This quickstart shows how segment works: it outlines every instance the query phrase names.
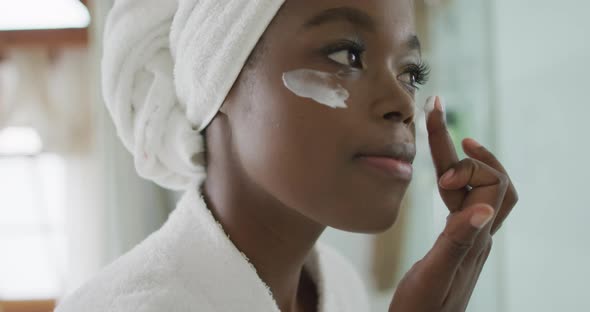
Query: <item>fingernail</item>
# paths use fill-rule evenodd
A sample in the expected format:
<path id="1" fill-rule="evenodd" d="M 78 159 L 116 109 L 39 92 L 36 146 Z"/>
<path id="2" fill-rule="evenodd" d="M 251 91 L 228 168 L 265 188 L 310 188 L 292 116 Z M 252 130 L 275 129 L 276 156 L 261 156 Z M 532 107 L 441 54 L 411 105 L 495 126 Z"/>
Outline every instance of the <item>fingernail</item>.
<path id="1" fill-rule="evenodd" d="M 436 96 L 432 96 L 428 97 L 424 107 L 424 110 L 426 114 L 426 117 L 434 110 L 435 106 L 435 104 Z"/>
<path id="2" fill-rule="evenodd" d="M 473 145 L 477 148 L 483 147 L 482 146 L 479 142 L 472 138 L 469 138 L 470 141 L 472 141 Z"/>
<path id="3" fill-rule="evenodd" d="M 471 217 L 470 221 L 471 225 L 478 229 L 482 229 L 484 227 L 492 220 L 493 216 L 493 211 L 489 211 L 485 212 L 480 212 L 476 213 Z"/>
<path id="4" fill-rule="evenodd" d="M 453 168 L 452 168 L 449 170 L 444 174 L 443 175 L 440 180 L 440 184 L 446 185 L 450 184 L 449 183 L 452 179 L 455 173 L 455 169 Z"/>
<path id="5" fill-rule="evenodd" d="M 445 112 L 445 110 L 444 99 L 442 97 L 438 96 L 438 101 L 435 102 L 435 105 L 436 109 L 443 113 Z"/>

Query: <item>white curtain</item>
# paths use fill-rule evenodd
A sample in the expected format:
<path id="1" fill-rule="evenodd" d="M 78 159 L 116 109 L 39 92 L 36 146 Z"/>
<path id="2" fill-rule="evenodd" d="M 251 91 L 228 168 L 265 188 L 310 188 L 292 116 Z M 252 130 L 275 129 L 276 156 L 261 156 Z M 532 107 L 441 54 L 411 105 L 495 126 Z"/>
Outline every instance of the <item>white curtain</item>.
<path id="1" fill-rule="evenodd" d="M 91 143 L 90 138 L 92 127 L 90 109 L 88 103 L 89 93 L 88 64 L 87 53 L 85 49 L 70 49 L 54 54 L 43 48 L 12 49 L 5 52 L 5 58 L 0 66 L 0 84 L 1 88 L 0 111 L 0 128 L 7 126 L 22 126 L 35 128 L 41 136 L 45 152 L 70 153 L 87 151 Z"/>
<path id="2" fill-rule="evenodd" d="M 69 227 L 71 246 L 75 246 L 71 253 L 71 262 L 78 272 L 72 272 L 66 292 L 73 290 L 107 264 L 130 249 L 152 232 L 159 228 L 166 218 L 173 205 L 171 194 L 152 183 L 137 176 L 131 156 L 121 143 L 117 136 L 101 96 L 100 87 L 100 61 L 102 53 L 102 33 L 105 17 L 112 5 L 112 1 L 104 1 L 93 1 L 91 36 L 88 77 L 91 85 L 89 97 L 95 122 L 93 151 L 87 157 L 78 159 L 70 164 L 80 169 L 72 172 L 88 172 L 93 178 L 92 186 L 82 189 L 78 196 L 71 197 Z M 75 184 L 86 179 L 87 175 L 81 174 L 69 180 Z"/>
<path id="3" fill-rule="evenodd" d="M 100 56 L 102 52 L 101 37 L 104 19 L 113 1 L 92 1 L 95 7 L 91 9 L 93 17 L 89 48 L 65 48 L 60 50 L 34 49 L 21 49 L 5 52 L 0 67 L 0 129 L 7 126 L 23 126 L 36 128 L 43 141 L 45 152 L 57 153 L 65 160 L 66 172 L 66 232 L 68 240 L 68 251 L 63 293 L 71 292 L 117 257 L 130 249 L 152 232 L 161 226 L 173 206 L 172 194 L 137 176 L 130 154 L 123 147 L 118 139 L 101 97 L 99 81 Z"/>

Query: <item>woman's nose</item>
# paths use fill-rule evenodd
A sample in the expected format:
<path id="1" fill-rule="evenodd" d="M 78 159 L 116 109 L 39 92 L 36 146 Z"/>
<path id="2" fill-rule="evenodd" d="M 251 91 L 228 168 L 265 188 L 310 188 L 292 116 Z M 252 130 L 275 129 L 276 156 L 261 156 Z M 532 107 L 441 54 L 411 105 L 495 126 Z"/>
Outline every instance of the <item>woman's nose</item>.
<path id="1" fill-rule="evenodd" d="M 379 96 L 375 98 L 375 101 L 373 107 L 373 115 L 381 121 L 399 123 L 404 123 L 405 125 L 409 125 L 414 121 L 415 115 L 414 97 L 402 84 L 395 76 L 385 79 L 381 79 L 381 81 L 376 89 L 376 91 Z"/>

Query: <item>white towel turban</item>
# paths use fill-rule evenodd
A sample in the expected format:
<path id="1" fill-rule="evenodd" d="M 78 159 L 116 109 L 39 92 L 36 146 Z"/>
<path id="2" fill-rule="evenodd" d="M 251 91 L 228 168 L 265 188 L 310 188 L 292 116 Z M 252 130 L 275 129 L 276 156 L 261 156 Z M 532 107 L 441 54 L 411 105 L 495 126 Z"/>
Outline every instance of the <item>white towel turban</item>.
<path id="1" fill-rule="evenodd" d="M 136 168 L 140 176 L 151 180 L 164 187 L 175 190 L 182 190 L 205 178 L 204 141 L 200 133 L 214 118 L 256 44 L 285 0 L 116 0 L 107 20 L 104 35 L 104 52 L 102 64 L 103 95 L 119 135 L 125 146 L 133 155 Z"/>

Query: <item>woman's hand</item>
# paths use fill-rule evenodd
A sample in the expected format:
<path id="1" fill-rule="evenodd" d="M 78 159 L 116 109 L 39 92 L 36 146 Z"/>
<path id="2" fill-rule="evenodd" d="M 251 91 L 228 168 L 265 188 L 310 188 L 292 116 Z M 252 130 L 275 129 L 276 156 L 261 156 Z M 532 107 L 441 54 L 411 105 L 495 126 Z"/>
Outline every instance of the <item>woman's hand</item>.
<path id="1" fill-rule="evenodd" d="M 439 183 L 439 191 L 444 202 L 450 211 L 445 228 L 427 255 L 415 264 L 399 283 L 390 306 L 389 312 L 456 312 L 465 311 L 474 288 L 492 247 L 492 238 L 517 202 L 518 198 L 516 191 L 505 170 L 493 154 L 473 140 L 467 139 L 462 142 L 465 153 L 470 157 L 459 161 L 451 139 L 447 130 L 443 105 L 437 97 L 431 99 L 427 109 L 427 126 L 431 151 Z"/>

